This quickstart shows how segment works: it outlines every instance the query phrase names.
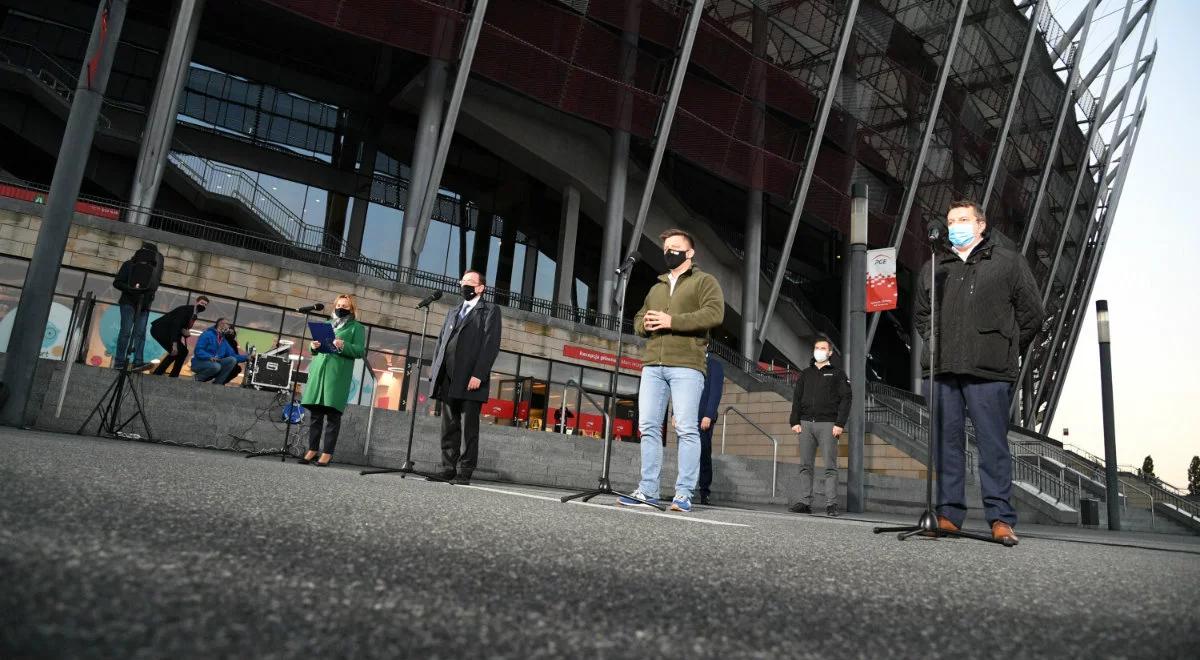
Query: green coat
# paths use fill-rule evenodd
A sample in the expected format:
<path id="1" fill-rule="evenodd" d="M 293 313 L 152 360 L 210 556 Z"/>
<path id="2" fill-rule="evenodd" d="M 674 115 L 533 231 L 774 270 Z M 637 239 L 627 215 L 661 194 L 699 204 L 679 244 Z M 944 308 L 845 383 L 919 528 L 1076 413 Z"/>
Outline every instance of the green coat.
<path id="1" fill-rule="evenodd" d="M 343 411 L 346 405 L 352 381 L 355 360 L 363 357 L 365 353 L 365 330 L 362 324 L 352 319 L 335 332 L 335 337 L 345 342 L 340 353 L 316 353 L 308 370 L 308 379 L 304 389 L 302 406 L 319 405 Z"/>
<path id="2" fill-rule="evenodd" d="M 655 365 L 691 368 L 703 373 L 707 371 L 705 353 L 709 343 L 709 331 L 723 323 L 725 307 L 721 286 L 715 277 L 694 266 L 680 276 L 672 294 L 667 274 L 661 275 L 646 296 L 645 303 L 635 316 L 634 329 L 637 334 L 649 338 L 642 352 L 643 362 L 647 365 Z M 671 316 L 671 328 L 650 333 L 643 325 L 644 315 L 651 310 L 665 312 Z"/>

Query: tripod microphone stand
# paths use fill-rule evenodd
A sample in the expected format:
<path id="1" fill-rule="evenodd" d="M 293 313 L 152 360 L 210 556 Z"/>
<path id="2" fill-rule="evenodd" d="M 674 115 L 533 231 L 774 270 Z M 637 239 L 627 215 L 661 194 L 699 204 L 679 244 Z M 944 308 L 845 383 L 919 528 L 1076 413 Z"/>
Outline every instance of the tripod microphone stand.
<path id="1" fill-rule="evenodd" d="M 411 410 L 405 459 L 400 468 L 389 468 L 360 471 L 360 476 L 381 474 L 400 473 L 402 479 L 411 474 L 423 477 L 431 481 L 450 482 L 439 475 L 430 474 L 417 471 L 411 457 L 417 412 L 417 406 L 420 394 L 420 371 L 422 367 L 426 340 L 426 334 L 431 303 L 442 298 L 442 291 L 435 291 L 419 303 L 417 307 L 424 309 L 424 314 L 421 333 L 421 344 L 419 350 L 417 368 L 416 391 L 413 398 L 413 410 Z"/>
<path id="2" fill-rule="evenodd" d="M 597 487 L 593 489 L 562 497 L 560 501 L 564 503 L 577 499 L 587 502 L 597 495 L 611 495 L 637 500 L 630 495 L 612 490 L 610 480 L 610 471 L 612 448 L 614 437 L 613 429 L 615 424 L 616 388 L 624 348 L 623 337 L 623 322 L 628 280 L 633 266 L 640 256 L 635 250 L 627 259 L 624 265 L 617 269 L 618 281 L 618 313 L 616 319 L 617 345 L 616 358 L 610 376 L 610 399 L 604 438 L 602 468 Z M 664 506 L 638 499 L 642 503 L 660 510 L 665 510 Z"/>
<path id="3" fill-rule="evenodd" d="M 926 486 L 926 506 L 916 525 L 893 527 L 873 527 L 874 534 L 897 532 L 899 541 L 917 535 L 938 538 L 966 538 L 995 543 L 1002 543 L 988 535 L 962 530 L 946 530 L 939 527 L 933 498 L 933 473 L 937 465 L 937 440 L 940 432 L 937 415 L 938 399 L 936 389 L 936 370 L 938 363 L 938 333 L 937 316 L 938 300 L 936 294 L 937 247 L 944 239 L 945 227 L 936 221 L 930 225 L 927 238 L 930 244 L 930 318 L 928 343 L 930 358 L 928 401 L 929 411 L 928 448 L 927 452 L 928 460 Z"/>
<path id="4" fill-rule="evenodd" d="M 128 344 L 123 348 L 122 365 L 113 381 L 76 432 L 81 435 L 94 416 L 99 415 L 99 423 L 95 431 L 95 436 L 121 437 L 132 439 L 143 439 L 138 435 L 122 431 L 134 420 L 139 418 L 146 432 L 145 440 L 153 441 L 153 434 L 145 413 L 140 389 L 142 372 L 133 370 L 129 357 L 133 342 L 132 329 Z M 121 421 L 121 408 L 127 392 L 137 410 L 125 420 Z M 135 308 L 133 318 L 136 325 L 145 306 L 145 294 Z"/>

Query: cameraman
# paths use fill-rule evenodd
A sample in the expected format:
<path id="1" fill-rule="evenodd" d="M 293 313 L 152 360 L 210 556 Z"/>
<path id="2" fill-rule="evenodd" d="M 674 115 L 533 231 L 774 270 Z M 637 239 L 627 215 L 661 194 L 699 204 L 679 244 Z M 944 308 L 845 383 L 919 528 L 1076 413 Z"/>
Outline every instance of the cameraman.
<path id="1" fill-rule="evenodd" d="M 121 320 L 113 366 L 118 369 L 125 369 L 132 348 L 134 355 L 132 368 L 136 371 L 144 370 L 150 364 L 144 360 L 145 335 L 149 309 L 161 279 L 164 260 L 154 243 L 144 242 L 131 259 L 123 263 L 114 279 L 113 286 L 122 292 L 118 301 Z"/>

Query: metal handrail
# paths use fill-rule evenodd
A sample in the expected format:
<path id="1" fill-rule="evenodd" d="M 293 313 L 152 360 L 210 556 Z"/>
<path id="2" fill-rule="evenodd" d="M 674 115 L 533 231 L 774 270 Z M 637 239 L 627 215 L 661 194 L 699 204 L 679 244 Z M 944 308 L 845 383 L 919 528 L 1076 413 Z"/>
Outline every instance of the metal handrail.
<path id="1" fill-rule="evenodd" d="M 609 413 L 607 408 L 597 403 L 588 391 L 579 382 L 574 379 L 570 379 L 564 384 L 569 387 L 574 386 L 593 406 L 602 411 L 604 422 L 604 439 L 608 441 L 611 426 Z M 566 401 L 564 397 L 563 407 L 566 408 Z M 615 396 L 615 394 L 610 393 L 609 396 Z M 564 432 L 565 430 L 565 417 L 564 419 Z M 560 409 L 560 416 L 562 414 Z"/>
<path id="2" fill-rule="evenodd" d="M 40 59 L 40 64 L 30 63 L 28 56 L 25 62 L 19 64 L 6 54 L 4 59 L 15 66 L 22 67 L 33 75 L 36 79 L 70 104 L 73 100 L 78 79 L 53 58 L 32 44 L 7 37 L 0 37 L 0 41 L 22 47 L 31 55 L 37 55 Z M 97 121 L 104 129 L 112 129 L 112 122 L 101 113 L 97 113 Z M 47 63 L 55 69 L 57 73 L 44 67 Z M 102 100 L 102 104 L 112 105 L 109 101 Z"/>
<path id="3" fill-rule="evenodd" d="M 728 406 L 725 410 L 722 419 L 721 454 L 725 455 L 725 439 L 727 424 L 727 415 L 731 412 L 735 413 L 762 434 L 772 441 L 773 445 L 772 477 L 771 494 L 772 498 L 776 496 L 779 444 L 779 440 L 769 433 L 739 410 L 733 406 Z"/>
<path id="4" fill-rule="evenodd" d="M 1122 484 L 1125 486 L 1146 496 L 1150 500 L 1151 528 L 1152 532 L 1155 528 L 1156 514 L 1154 505 L 1155 501 L 1154 494 L 1130 484 Z M 1129 498 L 1127 494 L 1122 500 L 1122 505 L 1127 512 Z"/>

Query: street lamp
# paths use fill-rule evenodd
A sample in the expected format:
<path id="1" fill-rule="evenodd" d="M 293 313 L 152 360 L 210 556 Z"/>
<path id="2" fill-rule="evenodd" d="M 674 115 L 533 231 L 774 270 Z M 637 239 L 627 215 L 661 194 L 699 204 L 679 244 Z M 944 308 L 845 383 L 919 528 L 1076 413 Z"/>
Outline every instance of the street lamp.
<path id="1" fill-rule="evenodd" d="M 864 511 L 864 463 L 866 368 L 866 283 L 868 224 L 868 187 L 864 184 L 854 184 L 851 191 L 852 197 L 850 231 L 851 252 L 850 275 L 850 343 L 844 348 L 848 355 L 848 372 L 852 389 L 852 403 L 849 424 L 847 490 L 847 512 L 860 513 Z"/>
<path id="2" fill-rule="evenodd" d="M 1118 488 L 1119 482 L 1115 443 L 1115 429 L 1111 361 L 1111 352 L 1109 318 L 1109 313 L 1107 300 L 1096 300 L 1097 333 L 1099 346 L 1103 424 L 1108 526 L 1110 530 L 1120 531 L 1120 513 Z"/>

